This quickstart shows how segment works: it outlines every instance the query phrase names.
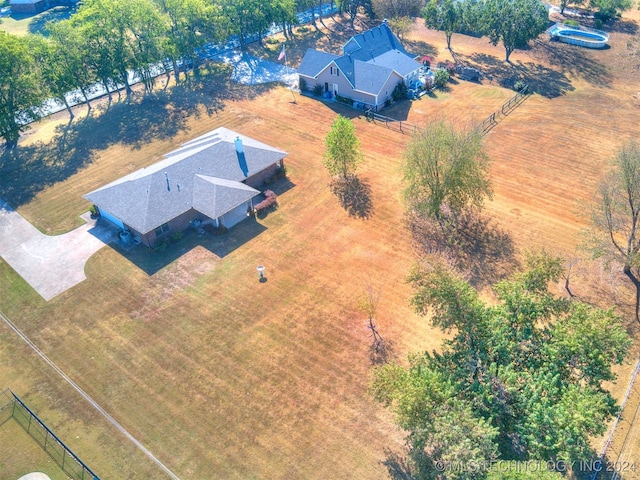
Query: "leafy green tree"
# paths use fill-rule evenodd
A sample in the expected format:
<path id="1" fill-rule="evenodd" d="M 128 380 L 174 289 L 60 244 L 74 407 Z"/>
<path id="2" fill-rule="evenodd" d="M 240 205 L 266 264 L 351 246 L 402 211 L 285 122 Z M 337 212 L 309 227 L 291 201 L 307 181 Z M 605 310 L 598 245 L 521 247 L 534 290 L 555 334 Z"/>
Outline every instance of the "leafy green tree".
<path id="1" fill-rule="evenodd" d="M 122 5 L 125 22 L 124 24 L 127 48 L 130 52 L 130 58 L 127 68 L 137 74 L 143 81 L 146 91 L 152 91 L 155 76 L 152 69 L 164 55 L 164 39 L 169 35 L 169 24 L 167 16 L 162 13 L 156 3 L 152 0 L 128 0 Z"/>
<path id="2" fill-rule="evenodd" d="M 404 39 L 409 32 L 413 29 L 414 21 L 412 17 L 396 17 L 389 19 L 388 24 L 392 31 L 396 34 L 399 39 Z"/>
<path id="3" fill-rule="evenodd" d="M 295 0 L 296 7 L 296 11 L 303 11 L 310 10 L 311 14 L 311 24 L 317 31 L 319 28 L 316 22 L 316 16 L 320 15 L 319 16 L 320 22 L 324 25 L 321 14 L 322 10 L 321 9 L 324 0 Z"/>
<path id="4" fill-rule="evenodd" d="M 292 26 L 299 22 L 296 16 L 295 0 L 271 0 L 270 5 L 271 15 L 273 22 L 281 26 L 286 38 L 289 38 L 293 36 Z"/>
<path id="5" fill-rule="evenodd" d="M 46 100 L 48 92 L 42 78 L 41 71 L 35 60 L 32 47 L 35 41 L 32 37 L 18 37 L 4 32 L 0 32 L 0 86 L 0 135 L 5 141 L 8 148 L 12 148 L 16 146 L 21 132 L 27 129 L 30 122 L 39 120 L 43 114 L 42 103 Z"/>
<path id="6" fill-rule="evenodd" d="M 71 92 L 78 90 L 80 94 L 76 100 L 86 102 L 89 112 L 91 108 L 89 97 L 91 85 L 98 80 L 93 69 L 87 59 L 87 47 L 79 29 L 74 28 L 69 19 L 47 25 L 50 42 L 50 49 L 49 53 L 52 57 L 46 71 L 48 76 L 52 94 L 63 102 L 67 108 L 72 119 L 74 115 L 67 102 L 66 95 Z"/>
<path id="7" fill-rule="evenodd" d="M 482 19 L 483 15 L 484 4 L 483 0 L 466 0 L 460 3 L 461 15 L 461 23 L 460 30 L 466 32 L 472 32 L 481 35 L 484 30 Z"/>
<path id="8" fill-rule="evenodd" d="M 176 83 L 180 78 L 179 60 L 185 64 L 192 62 L 197 67 L 194 51 L 212 40 L 223 40 L 226 30 L 220 16 L 220 7 L 204 0 L 156 0 L 161 9 L 168 17 L 170 34 L 165 38 L 165 45 L 163 49 L 171 61 Z"/>
<path id="9" fill-rule="evenodd" d="M 405 153 L 404 177 L 406 186 L 405 196 L 410 208 L 415 210 L 442 223 L 445 218 L 444 211 L 450 211 L 453 217 L 469 206 L 481 207 L 485 197 L 492 196 L 489 178 L 489 159 L 483 148 L 481 133 L 475 130 L 466 130 L 456 131 L 453 126 L 443 121 L 438 121 L 429 125 L 413 137 Z"/>
<path id="10" fill-rule="evenodd" d="M 258 0 L 216 0 L 220 6 L 225 18 L 225 24 L 228 35 L 237 35 L 241 48 L 245 50 L 251 35 L 256 34 L 262 35 L 271 25 L 275 21 L 271 6 L 272 2 L 265 2 Z"/>
<path id="11" fill-rule="evenodd" d="M 611 171 L 599 186 L 595 203 L 591 211 L 591 224 L 587 245 L 594 257 L 621 264 L 623 272 L 634 286 L 636 291 L 635 312 L 636 320 L 640 321 L 640 145 L 633 139 L 622 146 L 613 159 Z"/>
<path id="12" fill-rule="evenodd" d="M 616 411 L 615 402 L 602 384 L 616 379 L 610 367 L 622 362 L 630 346 L 629 338 L 615 312 L 552 296 L 548 288 L 549 283 L 557 281 L 562 270 L 560 260 L 543 252 L 527 258 L 527 270 L 495 285 L 496 302 L 486 303 L 462 277 L 443 264 L 416 266 L 408 278 L 415 290 L 412 302 L 417 314 L 430 316 L 434 325 L 451 334 L 443 344 L 442 352 L 411 357 L 409 368 L 389 364 L 375 371 L 371 393 L 392 408 L 400 426 L 408 431 L 412 457 L 423 456 L 423 464 L 460 460 L 463 465 L 484 460 L 486 464 L 496 459 L 496 451 L 504 458 L 512 458 L 515 453 L 532 459 L 573 461 L 591 457 L 589 439 L 604 432 L 608 421 Z M 456 432 L 458 445 L 479 444 L 475 434 L 483 431 L 488 443 L 475 452 L 469 447 L 460 452 L 448 444 L 446 432 Z M 441 431 L 437 421 L 442 421 L 447 427 Z M 442 405 L 455 406 L 443 410 Z"/>
<path id="13" fill-rule="evenodd" d="M 111 0 L 87 0 L 82 3 L 78 10 L 70 19 L 71 27 L 75 29 L 84 41 L 84 55 L 85 61 L 103 86 L 110 98 L 117 85 L 123 81 L 123 72 L 126 87 L 130 93 L 127 70 L 129 63 L 130 52 L 127 51 L 125 37 L 126 33 L 121 25 L 125 22 L 121 17 L 121 12 L 115 2 Z"/>
<path id="14" fill-rule="evenodd" d="M 439 88 L 445 88 L 451 77 L 451 76 L 447 69 L 443 68 L 437 68 L 434 72 L 434 85 Z"/>
<path id="15" fill-rule="evenodd" d="M 489 37 L 492 44 L 497 45 L 500 41 L 505 48 L 506 54 L 505 61 L 509 62 L 510 55 L 517 48 L 524 48 L 530 40 L 535 39 L 546 30 L 548 23 L 548 12 L 544 4 L 537 0 L 486 0 L 482 8 L 482 14 L 480 18 L 482 31 Z"/>
<path id="16" fill-rule="evenodd" d="M 374 16 L 371 3 L 371 0 L 336 0 L 336 4 L 341 15 L 342 14 L 347 14 L 349 18 L 351 29 L 354 29 L 354 23 L 358 13 L 362 9 L 366 11 L 369 15 Z"/>
<path id="17" fill-rule="evenodd" d="M 634 3 L 633 0 L 590 0 L 589 4 L 591 8 L 595 10 L 595 18 L 600 20 L 603 22 L 607 22 L 618 16 L 621 12 L 631 9 Z"/>
<path id="18" fill-rule="evenodd" d="M 392 409 L 401 428 L 409 432 L 408 439 L 410 454 L 417 478 L 433 478 L 429 472 L 444 472 L 447 479 L 467 479 L 482 478 L 483 473 L 481 469 L 475 472 L 455 467 L 476 465 L 481 466 L 489 464 L 496 454 L 496 446 L 494 441 L 498 431 L 486 421 L 474 414 L 472 405 L 460 397 L 454 384 L 438 366 L 430 355 L 411 357 L 408 370 L 396 364 L 388 364 L 377 370 L 372 386 L 372 392 L 375 398 Z"/>
<path id="19" fill-rule="evenodd" d="M 71 17 L 73 27 L 78 28 L 85 40 L 85 54 L 88 62 L 94 70 L 109 94 L 116 85 L 124 86 L 127 96 L 131 95 L 130 72 L 134 71 L 141 75 L 148 89 L 151 85 L 150 66 L 160 60 L 163 54 L 162 47 L 165 43 L 163 38 L 168 32 L 168 24 L 153 0 L 85 0 L 76 14 Z"/>
<path id="20" fill-rule="evenodd" d="M 451 51 L 451 40 L 453 33 L 460 30 L 463 20 L 463 11 L 461 2 L 452 0 L 429 0 L 422 11 L 422 15 L 425 20 L 425 24 L 429 28 L 444 32 L 446 37 L 447 47 Z"/>
<path id="21" fill-rule="evenodd" d="M 338 115 L 332 124 L 329 132 L 326 137 L 325 141 L 326 149 L 323 162 L 329 173 L 333 176 L 340 176 L 344 179 L 354 174 L 358 166 L 363 160 L 359 141 L 355 134 L 355 128 L 353 122 L 348 118 Z"/>

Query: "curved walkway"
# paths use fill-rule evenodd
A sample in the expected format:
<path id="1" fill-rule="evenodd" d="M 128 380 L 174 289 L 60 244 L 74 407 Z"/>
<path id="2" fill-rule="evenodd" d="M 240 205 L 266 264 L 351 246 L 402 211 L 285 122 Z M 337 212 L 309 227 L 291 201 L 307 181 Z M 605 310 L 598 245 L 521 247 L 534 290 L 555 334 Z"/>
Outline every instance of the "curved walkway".
<path id="1" fill-rule="evenodd" d="M 41 233 L 0 198 L 0 256 L 47 301 L 86 279 L 84 268 L 86 262 L 94 253 L 107 244 L 116 240 L 116 230 L 101 222 L 97 225 L 95 220 L 91 219 L 88 213 L 82 216 L 87 223 L 67 233 L 56 236 L 48 236 Z"/>

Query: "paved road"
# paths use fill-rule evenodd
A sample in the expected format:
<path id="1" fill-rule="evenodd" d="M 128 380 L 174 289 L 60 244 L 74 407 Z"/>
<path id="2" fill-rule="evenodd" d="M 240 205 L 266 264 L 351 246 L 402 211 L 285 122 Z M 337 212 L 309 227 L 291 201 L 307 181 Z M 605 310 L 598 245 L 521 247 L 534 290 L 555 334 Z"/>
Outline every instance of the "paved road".
<path id="1" fill-rule="evenodd" d="M 117 238 L 115 230 L 102 223 L 96 224 L 95 220 L 90 219 L 88 213 L 84 216 L 86 224 L 60 236 L 48 236 L 41 233 L 0 198 L 0 256 L 47 301 L 86 279 L 84 268 L 86 262 L 96 251 Z"/>

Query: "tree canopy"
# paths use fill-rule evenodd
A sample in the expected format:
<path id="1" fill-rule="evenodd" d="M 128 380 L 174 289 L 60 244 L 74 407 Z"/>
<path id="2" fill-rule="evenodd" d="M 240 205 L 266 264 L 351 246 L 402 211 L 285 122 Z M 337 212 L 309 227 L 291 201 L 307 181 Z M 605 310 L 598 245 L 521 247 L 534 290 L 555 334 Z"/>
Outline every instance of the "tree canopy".
<path id="1" fill-rule="evenodd" d="M 633 7 L 634 3 L 632 0 L 590 0 L 589 4 L 591 8 L 595 10 L 595 18 L 603 22 L 607 22 L 613 19 L 623 11 L 628 10 Z"/>
<path id="2" fill-rule="evenodd" d="M 7 146 L 14 147 L 17 143 L 20 133 L 28 128 L 28 123 L 40 119 L 42 112 L 40 105 L 47 97 L 48 92 L 46 86 L 41 81 L 41 71 L 35 60 L 34 50 L 40 50 L 34 39 L 24 39 L 0 31 L 0 96 L 0 136 L 5 139 Z"/>
<path id="3" fill-rule="evenodd" d="M 481 23 L 480 28 L 489 37 L 492 44 L 497 45 L 500 41 L 505 48 L 506 54 L 505 61 L 509 61 L 511 53 L 517 48 L 525 48 L 529 41 L 535 39 L 546 30 L 548 23 L 548 12 L 543 3 L 538 0 L 485 0 L 484 4 L 481 4 L 481 12 L 479 19 Z"/>
<path id="4" fill-rule="evenodd" d="M 444 32 L 446 37 L 447 47 L 451 51 L 451 40 L 453 33 L 461 29 L 463 21 L 463 3 L 458 1 L 450 0 L 429 0 L 422 11 L 422 15 L 425 20 L 425 24 L 429 28 Z"/>
<path id="5" fill-rule="evenodd" d="M 323 163 L 331 175 L 346 178 L 355 173 L 357 167 L 363 160 L 359 141 L 355 134 L 355 128 L 353 122 L 349 119 L 339 114 L 332 124 L 329 132 L 326 137 L 325 141 L 326 149 Z"/>
<path id="6" fill-rule="evenodd" d="M 480 132 L 472 129 L 458 131 L 451 125 L 441 120 L 429 125 L 414 136 L 408 146 L 405 155 L 404 177 L 405 181 L 405 197 L 410 207 L 441 222 L 445 210 L 450 211 L 454 216 L 469 206 L 481 206 L 485 197 L 492 196 L 489 178 L 489 159 L 484 150 Z"/>
<path id="7" fill-rule="evenodd" d="M 602 383 L 616 379 L 611 367 L 622 362 L 631 343 L 620 319 L 612 310 L 603 310 L 582 303 L 554 297 L 547 284 L 557 281 L 562 269 L 560 260 L 542 252 L 529 256 L 526 270 L 494 286 L 497 303 L 486 303 L 462 277 L 443 264 L 417 265 L 408 277 L 415 290 L 411 302 L 418 314 L 429 315 L 433 324 L 452 336 L 443 342 L 442 353 L 425 353 L 411 357 L 409 368 L 390 363 L 376 370 L 372 384 L 373 396 L 391 407 L 400 426 L 408 431 L 411 456 L 418 472 L 433 471 L 434 466 L 456 462 L 463 465 L 490 465 L 498 459 L 520 458 L 571 461 L 591 458 L 589 438 L 605 431 L 607 421 L 616 411 L 614 400 Z M 489 471 L 469 471 L 446 471 L 448 478 L 485 478 Z"/>
<path id="8" fill-rule="evenodd" d="M 181 80 L 181 73 L 192 69 L 197 76 L 201 64 L 200 49 L 210 42 L 222 43 L 235 34 L 243 48 L 248 42 L 263 37 L 274 22 L 283 27 L 286 34 L 297 21 L 296 12 L 301 9 L 318 9 L 322 0 L 212 0 L 84 0 L 69 19 L 46 24 L 45 35 L 31 34 L 21 37 L 0 33 L 0 134 L 9 146 L 16 145 L 21 131 L 43 114 L 42 103 L 51 97 L 64 103 L 73 119 L 67 93 L 79 92 L 76 100 L 84 100 L 91 109 L 88 97 L 98 82 L 111 98 L 112 91 L 124 88 L 128 96 L 131 92 L 131 73 L 136 74 L 142 81 L 147 92 L 153 90 L 157 74 L 175 72 L 176 83 Z M 354 8 L 369 3 L 360 1 Z"/>

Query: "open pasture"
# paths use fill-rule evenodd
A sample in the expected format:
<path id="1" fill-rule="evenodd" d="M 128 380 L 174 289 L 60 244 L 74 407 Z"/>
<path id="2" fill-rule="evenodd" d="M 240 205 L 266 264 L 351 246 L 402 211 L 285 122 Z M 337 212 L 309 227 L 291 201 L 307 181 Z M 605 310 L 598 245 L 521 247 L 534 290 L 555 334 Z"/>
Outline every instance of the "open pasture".
<path id="1" fill-rule="evenodd" d="M 361 119 L 356 111 L 296 95 L 281 87 L 241 87 L 228 84 L 222 71 L 212 82 L 177 88 L 132 106 L 117 104 L 100 116 L 78 119 L 68 127 L 64 112 L 34 127 L 17 152 L 0 157 L 3 178 L 13 178 L 0 194 L 40 229 L 52 235 L 70 229 L 89 207 L 80 194 L 159 159 L 182 142 L 222 125 L 289 152 L 286 162 L 290 182 L 279 196 L 279 208 L 256 222 L 246 221 L 224 237 L 188 237 L 165 252 L 129 255 L 107 247 L 89 259 L 86 281 L 46 303 L 5 263 L 0 261 L 0 309 L 34 341 L 49 357 L 181 479 L 326 479 L 380 479 L 391 469 L 404 444 L 388 413 L 367 396 L 370 334 L 355 302 L 369 284 L 382 290 L 376 324 L 402 362 L 408 353 L 436 348 L 442 337 L 423 319 L 415 317 L 407 303 L 410 290 L 403 280 L 414 258 L 410 237 L 404 226 L 400 164 L 408 137 Z M 518 249 L 543 246 L 555 253 L 573 256 L 584 221 L 577 210 L 588 201 L 608 161 L 622 141 L 637 134 L 638 90 L 631 59 L 624 51 L 633 23 L 625 19 L 626 30 L 611 32 L 611 50 L 589 51 L 540 39 L 530 50 L 513 53 L 511 65 L 502 63 L 504 51 L 482 39 L 453 35 L 454 54 L 482 70 L 486 77 L 480 85 L 459 80 L 435 96 L 399 104 L 382 113 L 419 125 L 440 116 L 461 124 L 478 124 L 515 93 L 500 86 L 502 78 L 524 77 L 536 92 L 489 133 L 486 145 L 491 156 L 495 198 L 486 207 L 496 225 L 508 232 Z M 0 325 L 0 387 L 11 387 L 102 478 L 127 479 L 163 478 L 163 473 L 32 354 L 6 327 Z M 329 178 L 321 162 L 325 136 L 337 112 L 353 118 L 366 160 L 358 172 L 367 215 L 350 216 L 329 189 Z M 605 304 L 616 301 L 624 314 L 632 301 L 625 286 L 585 265 L 575 282 L 577 293 Z M 442 35 L 417 25 L 409 40 L 441 61 L 451 59 Z M 258 282 L 256 265 L 266 265 L 266 283 Z M 625 392 L 623 381 L 615 391 Z"/>

